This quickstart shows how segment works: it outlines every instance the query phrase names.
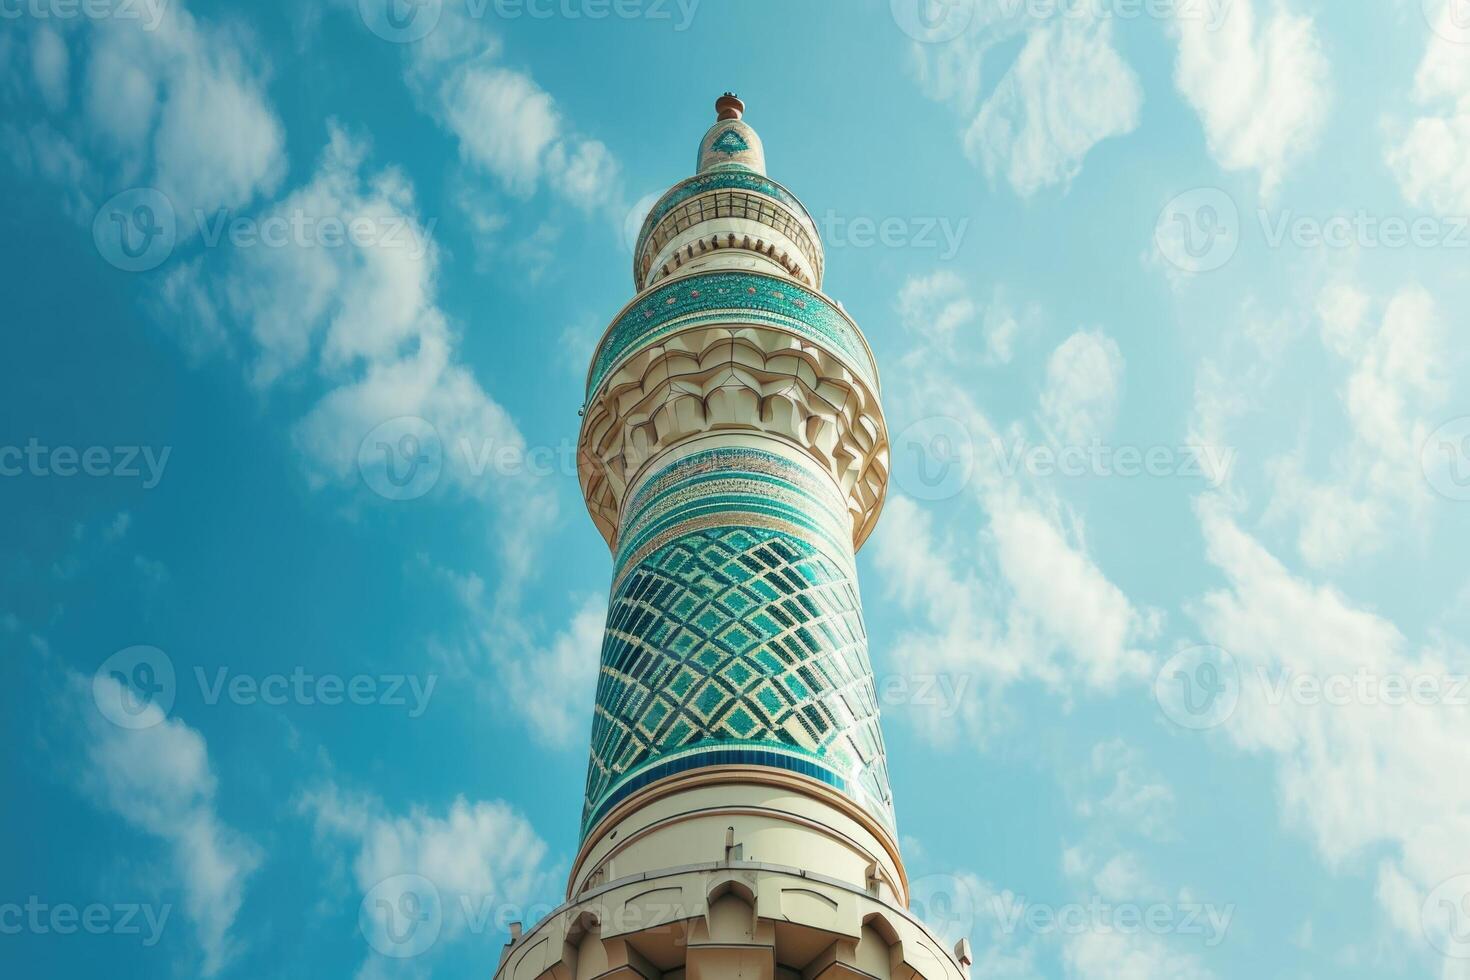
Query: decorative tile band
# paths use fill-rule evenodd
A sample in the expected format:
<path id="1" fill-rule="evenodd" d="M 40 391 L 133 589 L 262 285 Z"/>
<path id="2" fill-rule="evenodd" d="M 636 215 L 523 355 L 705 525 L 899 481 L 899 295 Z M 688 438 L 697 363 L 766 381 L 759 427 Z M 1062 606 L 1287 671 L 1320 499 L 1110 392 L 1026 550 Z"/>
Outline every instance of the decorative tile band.
<path id="1" fill-rule="evenodd" d="M 775 181 L 739 163 L 723 163 L 710 170 L 677 184 L 655 203 L 645 220 L 639 234 L 634 252 L 635 256 L 641 254 L 644 243 L 654 227 L 670 211 L 689 198 L 712 190 L 733 189 L 753 191 L 767 195 L 781 202 L 805 218 L 815 235 L 816 227 L 809 214 L 798 198 Z"/>
<path id="2" fill-rule="evenodd" d="M 596 351 L 587 386 L 588 397 L 596 391 L 614 364 L 626 356 L 681 328 L 713 322 L 770 324 L 826 346 L 876 391 L 878 384 L 874 359 L 854 323 L 822 294 L 806 288 L 789 279 L 757 273 L 724 271 L 685 276 L 649 291 L 627 309 L 613 322 Z"/>
<path id="3" fill-rule="evenodd" d="M 835 489 L 821 475 L 784 456 L 746 447 L 724 447 L 690 454 L 647 480 L 632 499 L 620 545 L 601 660 L 584 813 L 584 833 L 617 802 L 655 779 L 694 767 L 733 764 L 769 765 L 814 776 L 846 793 L 891 829 L 893 820 L 877 703 L 844 509 Z"/>
<path id="4" fill-rule="evenodd" d="M 625 570 L 647 557 L 649 553 L 684 533 L 719 526 L 759 526 L 809 539 L 835 563 L 851 569 L 853 565 L 850 518 L 843 501 L 830 481 L 810 468 L 777 454 L 747 447 L 721 447 L 687 455 L 648 478 L 629 501 L 614 564 L 614 589 Z"/>

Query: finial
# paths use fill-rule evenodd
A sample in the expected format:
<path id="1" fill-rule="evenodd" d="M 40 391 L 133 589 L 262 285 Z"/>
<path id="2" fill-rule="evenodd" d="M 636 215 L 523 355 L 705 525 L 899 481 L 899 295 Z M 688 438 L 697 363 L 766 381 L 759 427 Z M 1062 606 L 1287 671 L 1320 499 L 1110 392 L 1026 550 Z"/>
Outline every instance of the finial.
<path id="1" fill-rule="evenodd" d="M 725 92 L 716 102 L 717 120 L 737 120 L 742 117 L 745 107 L 744 103 L 733 92 Z"/>

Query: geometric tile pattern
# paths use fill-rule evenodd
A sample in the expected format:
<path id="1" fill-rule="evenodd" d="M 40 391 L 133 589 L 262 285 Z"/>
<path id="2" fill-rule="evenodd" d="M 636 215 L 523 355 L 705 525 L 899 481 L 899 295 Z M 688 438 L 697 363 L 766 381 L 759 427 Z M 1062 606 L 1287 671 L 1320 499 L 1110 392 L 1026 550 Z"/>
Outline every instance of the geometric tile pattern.
<path id="1" fill-rule="evenodd" d="M 875 691 L 848 537 L 818 526 L 833 520 L 835 491 L 821 492 L 820 477 L 783 457 L 751 450 L 715 450 L 684 459 L 640 490 L 624 539 L 645 542 L 621 548 L 602 654 L 584 812 L 583 832 L 649 775 L 737 761 L 786 769 L 812 774 L 845 792 L 890 828 L 894 823 Z M 817 517 L 805 527 L 796 524 L 783 507 Z"/>
<path id="2" fill-rule="evenodd" d="M 731 155 L 749 149 L 749 145 L 736 129 L 727 129 L 718 136 L 711 144 L 712 149 L 724 154 Z"/>

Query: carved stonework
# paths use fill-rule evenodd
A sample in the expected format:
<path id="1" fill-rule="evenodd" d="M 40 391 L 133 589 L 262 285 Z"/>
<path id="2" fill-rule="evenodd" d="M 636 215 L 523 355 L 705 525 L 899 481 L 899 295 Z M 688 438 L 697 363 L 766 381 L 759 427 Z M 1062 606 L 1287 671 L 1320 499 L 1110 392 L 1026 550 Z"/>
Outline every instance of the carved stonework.
<path id="1" fill-rule="evenodd" d="M 846 496 L 855 547 L 861 544 L 876 521 L 888 479 L 889 449 L 881 411 L 870 386 L 822 347 L 772 327 L 695 327 L 675 334 L 622 360 L 585 409 L 579 453 L 581 483 L 595 523 L 611 545 L 616 543 L 619 515 L 627 489 L 653 459 L 691 438 L 721 432 L 759 433 L 801 448 L 827 472 Z"/>
<path id="2" fill-rule="evenodd" d="M 656 980 L 673 977 L 682 980 L 775 980 L 780 977 L 838 980 L 968 980 L 965 965 L 910 914 L 846 884 L 794 868 L 734 861 L 690 867 L 660 876 L 645 876 L 609 883 L 561 907 L 505 948 L 496 976 L 510 980 Z"/>

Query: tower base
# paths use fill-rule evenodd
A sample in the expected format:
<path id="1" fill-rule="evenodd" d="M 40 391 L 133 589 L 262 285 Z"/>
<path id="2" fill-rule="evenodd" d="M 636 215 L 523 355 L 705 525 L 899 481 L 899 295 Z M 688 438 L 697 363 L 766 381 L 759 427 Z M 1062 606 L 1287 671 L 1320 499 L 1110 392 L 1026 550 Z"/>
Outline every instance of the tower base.
<path id="1" fill-rule="evenodd" d="M 949 952 L 925 926 L 902 909 L 842 881 L 791 867 L 754 862 L 732 861 L 670 868 L 655 874 L 637 874 L 591 889 L 553 912 L 531 930 L 508 943 L 495 974 L 496 980 L 874 980 L 966 980 L 968 963 Z"/>

